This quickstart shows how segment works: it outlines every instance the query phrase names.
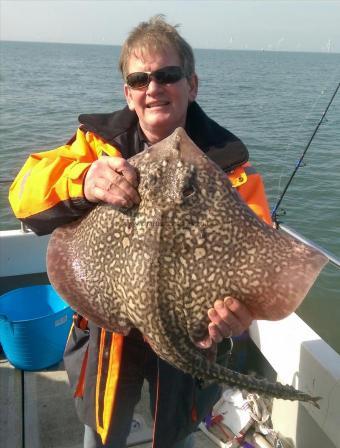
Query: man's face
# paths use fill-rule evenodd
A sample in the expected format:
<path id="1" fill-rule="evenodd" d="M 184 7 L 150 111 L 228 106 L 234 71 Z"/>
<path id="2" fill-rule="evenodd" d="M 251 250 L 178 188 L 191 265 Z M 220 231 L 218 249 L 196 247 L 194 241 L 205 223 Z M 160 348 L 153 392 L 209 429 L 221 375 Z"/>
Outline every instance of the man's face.
<path id="1" fill-rule="evenodd" d="M 142 130 L 150 143 L 154 143 L 168 136 L 179 126 L 185 127 L 187 108 L 189 103 L 195 100 L 197 93 L 197 78 L 195 74 L 189 79 L 183 78 L 175 83 L 162 85 L 157 83 L 153 78 L 148 86 L 139 90 L 135 90 L 124 84 L 124 92 L 129 108 L 137 113 Z M 146 52 L 137 52 L 131 56 L 128 67 L 128 73 L 141 72 L 152 72 L 168 66 L 180 66 L 180 60 L 175 50 L 169 50 L 164 53 L 158 53 L 151 55 Z"/>

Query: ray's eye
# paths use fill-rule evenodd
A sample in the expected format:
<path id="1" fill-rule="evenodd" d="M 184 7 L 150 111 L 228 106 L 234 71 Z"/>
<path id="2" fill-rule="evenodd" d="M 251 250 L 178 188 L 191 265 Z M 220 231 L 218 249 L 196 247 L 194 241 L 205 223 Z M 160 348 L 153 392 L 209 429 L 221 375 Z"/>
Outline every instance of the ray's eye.
<path id="1" fill-rule="evenodd" d="M 195 193 L 195 188 L 193 186 L 189 186 L 184 189 L 183 194 L 184 198 L 188 198 L 194 195 Z"/>
<path id="2" fill-rule="evenodd" d="M 158 182 L 159 178 L 159 177 L 158 173 L 154 173 L 156 174 L 151 174 L 149 177 L 149 183 L 148 181 L 149 186 L 156 186 Z"/>
<path id="3" fill-rule="evenodd" d="M 195 169 L 192 165 L 189 172 L 187 173 L 188 175 L 183 186 L 182 195 L 183 199 L 187 199 L 191 198 L 196 195 L 197 189 L 197 184 L 196 171 Z"/>

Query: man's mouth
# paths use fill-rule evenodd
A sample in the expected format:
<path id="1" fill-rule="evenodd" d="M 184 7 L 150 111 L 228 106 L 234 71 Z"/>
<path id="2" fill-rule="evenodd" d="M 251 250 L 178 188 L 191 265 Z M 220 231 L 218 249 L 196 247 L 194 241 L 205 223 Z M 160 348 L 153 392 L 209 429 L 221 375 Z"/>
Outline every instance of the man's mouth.
<path id="1" fill-rule="evenodd" d="M 146 105 L 147 108 L 154 108 L 166 106 L 170 104 L 169 101 L 153 101 L 155 102 L 151 102 Z"/>

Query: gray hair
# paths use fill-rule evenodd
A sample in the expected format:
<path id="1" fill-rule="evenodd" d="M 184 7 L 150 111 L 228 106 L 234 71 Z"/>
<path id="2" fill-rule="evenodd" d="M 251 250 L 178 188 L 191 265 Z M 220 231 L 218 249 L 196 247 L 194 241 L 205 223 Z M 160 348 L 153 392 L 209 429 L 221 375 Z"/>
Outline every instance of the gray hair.
<path id="1" fill-rule="evenodd" d="M 151 54 L 154 52 L 164 52 L 170 49 L 174 49 L 178 55 L 180 60 L 181 66 L 184 71 L 186 77 L 189 78 L 195 73 L 195 62 L 192 48 L 180 34 L 177 30 L 179 25 L 172 26 L 165 21 L 165 15 L 157 15 L 152 17 L 146 22 L 142 22 L 132 30 L 123 45 L 119 61 L 119 68 L 125 81 L 128 71 L 128 66 L 131 55 L 137 55 L 137 52 Z"/>

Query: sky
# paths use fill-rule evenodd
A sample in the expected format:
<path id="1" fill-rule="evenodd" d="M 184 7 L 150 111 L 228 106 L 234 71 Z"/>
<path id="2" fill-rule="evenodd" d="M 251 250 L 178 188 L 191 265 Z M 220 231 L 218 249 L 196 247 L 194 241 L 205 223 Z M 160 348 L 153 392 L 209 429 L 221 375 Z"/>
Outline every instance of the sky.
<path id="1" fill-rule="evenodd" d="M 0 40 L 32 41 L 95 44 L 121 45 L 130 30 L 138 23 L 156 14 L 163 13 L 171 24 L 181 24 L 180 32 L 194 48 L 278 50 L 291 51 L 315 51 L 319 52 L 330 51 L 340 53 L 340 0 L 318 0 L 314 1 L 304 0 L 236 0 L 232 1 L 222 0 L 127 0 L 123 1 L 115 0 L 0 0 Z"/>

